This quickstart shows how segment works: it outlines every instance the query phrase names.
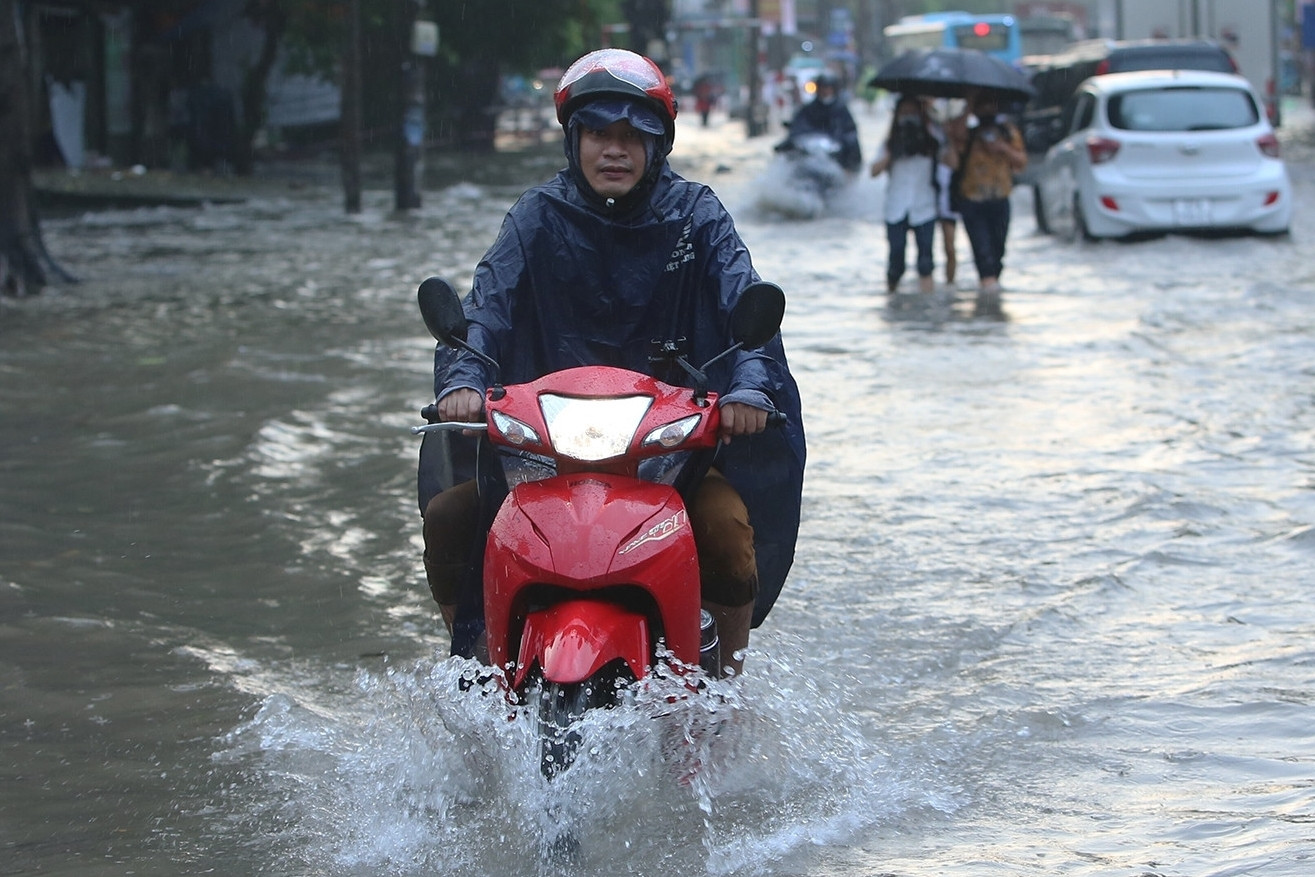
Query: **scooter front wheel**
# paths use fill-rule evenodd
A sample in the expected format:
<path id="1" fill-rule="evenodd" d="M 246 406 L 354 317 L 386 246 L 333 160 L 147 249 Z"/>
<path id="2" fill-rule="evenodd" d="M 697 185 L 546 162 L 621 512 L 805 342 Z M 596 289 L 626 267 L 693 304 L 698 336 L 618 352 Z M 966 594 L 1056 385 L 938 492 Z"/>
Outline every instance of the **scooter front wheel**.
<path id="1" fill-rule="evenodd" d="M 538 692 L 537 710 L 539 725 L 541 771 L 546 778 L 551 779 L 565 770 L 574 762 L 581 742 L 579 724 L 588 710 L 613 707 L 617 704 L 618 677 L 616 673 L 605 671 L 578 683 L 541 682 Z"/>
<path id="2" fill-rule="evenodd" d="M 596 681 L 591 679 L 578 683 L 543 682 L 538 694 L 538 710 L 541 772 L 549 780 L 563 771 L 573 762 L 581 741 L 581 737 L 577 725 L 589 708 L 603 705 L 596 702 Z"/>

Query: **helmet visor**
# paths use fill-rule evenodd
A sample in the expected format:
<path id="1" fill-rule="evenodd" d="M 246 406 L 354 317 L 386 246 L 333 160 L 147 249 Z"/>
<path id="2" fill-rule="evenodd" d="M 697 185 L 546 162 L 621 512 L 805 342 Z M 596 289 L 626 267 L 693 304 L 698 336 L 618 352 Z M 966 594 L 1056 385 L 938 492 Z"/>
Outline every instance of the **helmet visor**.
<path id="1" fill-rule="evenodd" d="M 665 82 L 653 64 L 642 56 L 630 51 L 621 49 L 602 49 L 585 55 L 570 66 L 564 74 L 558 86 L 558 92 L 562 92 L 586 75 L 595 72 L 603 72 L 644 92 L 663 87 Z"/>
<path id="2" fill-rule="evenodd" d="M 592 130 L 601 130 L 618 121 L 624 120 L 637 130 L 660 137 L 665 131 L 661 120 L 656 113 L 634 101 L 617 98 L 605 99 L 588 102 L 572 115 L 571 122 Z"/>

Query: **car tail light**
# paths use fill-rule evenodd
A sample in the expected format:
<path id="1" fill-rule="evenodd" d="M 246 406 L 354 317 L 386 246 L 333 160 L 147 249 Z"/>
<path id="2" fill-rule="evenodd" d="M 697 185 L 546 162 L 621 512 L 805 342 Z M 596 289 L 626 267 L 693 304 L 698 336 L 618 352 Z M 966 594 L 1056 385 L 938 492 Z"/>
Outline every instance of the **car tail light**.
<path id="1" fill-rule="evenodd" d="M 1276 203 L 1280 198 L 1280 191 L 1272 191 L 1266 194 L 1263 206 L 1270 206 Z"/>
<path id="2" fill-rule="evenodd" d="M 1110 64 L 1108 58 L 1099 61 L 1094 75 L 1103 75 L 1109 73 Z"/>
<path id="3" fill-rule="evenodd" d="M 1086 144 L 1091 164 L 1102 164 L 1114 158 L 1118 152 L 1121 146 L 1119 141 L 1104 137 L 1092 136 L 1087 139 Z"/>
<path id="4" fill-rule="evenodd" d="M 1279 158 L 1281 151 L 1279 142 L 1276 136 L 1271 132 L 1263 135 L 1257 139 L 1257 146 L 1264 155 L 1274 158 Z"/>
<path id="5" fill-rule="evenodd" d="M 1119 209 L 1116 199 L 1108 195 L 1102 195 L 1099 200 L 1102 206 L 1108 210 L 1116 213 Z"/>

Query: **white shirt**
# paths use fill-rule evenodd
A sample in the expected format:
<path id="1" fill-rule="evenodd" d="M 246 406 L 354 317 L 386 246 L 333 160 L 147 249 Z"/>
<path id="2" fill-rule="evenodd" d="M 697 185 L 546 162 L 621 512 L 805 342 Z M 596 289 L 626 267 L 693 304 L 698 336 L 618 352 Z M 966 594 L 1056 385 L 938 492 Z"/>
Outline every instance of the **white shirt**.
<path id="1" fill-rule="evenodd" d="M 885 203 L 885 222 L 895 224 L 906 218 L 911 226 L 917 226 L 937 218 L 936 191 L 932 182 L 933 163 L 934 159 L 928 156 L 913 156 L 893 160 L 887 171 L 888 176 Z M 884 156 L 888 150 L 883 143 L 880 155 Z"/>

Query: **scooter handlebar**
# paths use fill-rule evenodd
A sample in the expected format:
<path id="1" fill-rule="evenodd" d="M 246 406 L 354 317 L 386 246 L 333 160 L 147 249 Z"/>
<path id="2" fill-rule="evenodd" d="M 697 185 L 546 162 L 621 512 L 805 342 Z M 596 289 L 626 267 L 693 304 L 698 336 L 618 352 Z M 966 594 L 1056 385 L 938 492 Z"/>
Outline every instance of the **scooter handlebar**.
<path id="1" fill-rule="evenodd" d="M 487 431 L 488 423 L 446 421 L 438 421 L 437 404 L 432 404 L 423 408 L 420 413 L 429 422 L 422 426 L 414 426 L 409 429 L 413 435 L 444 431 Z M 766 426 L 770 428 L 778 428 L 786 426 L 789 421 L 786 414 L 778 410 L 770 410 L 767 415 Z"/>

